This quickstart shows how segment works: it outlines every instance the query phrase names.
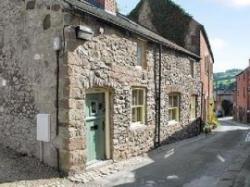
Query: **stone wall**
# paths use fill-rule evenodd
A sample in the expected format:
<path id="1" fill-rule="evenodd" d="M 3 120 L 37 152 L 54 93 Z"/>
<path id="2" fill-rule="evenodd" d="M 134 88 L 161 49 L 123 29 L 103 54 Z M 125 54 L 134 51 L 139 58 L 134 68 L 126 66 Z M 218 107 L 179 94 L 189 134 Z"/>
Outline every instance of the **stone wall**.
<path id="1" fill-rule="evenodd" d="M 65 100 L 70 109 L 65 108 L 65 112 L 69 114 L 64 124 L 69 125 L 79 136 L 71 138 L 76 142 L 82 142 L 83 146 L 65 149 L 64 152 L 69 158 L 69 153 L 74 158 L 80 155 L 86 161 L 86 148 L 85 135 L 84 130 L 85 126 L 84 117 L 84 107 L 86 91 L 92 88 L 103 88 L 109 91 L 111 103 L 110 102 L 111 144 L 111 157 L 115 160 L 125 159 L 134 156 L 147 152 L 154 147 L 155 131 L 155 93 L 154 64 L 158 62 L 159 52 L 157 45 L 148 42 L 146 55 L 147 69 L 136 67 L 137 36 L 129 35 L 126 32 L 120 31 L 102 23 L 91 17 L 86 15 L 83 17 L 72 17 L 72 23 L 76 23 L 89 26 L 94 30 L 95 34 L 94 38 L 90 41 L 86 41 L 76 40 L 74 36 L 74 30 L 69 28 L 66 32 L 67 58 L 68 80 L 69 84 L 67 88 L 69 94 L 69 98 Z M 192 95 L 198 95 L 198 112 L 197 116 L 200 116 L 201 93 L 200 76 L 200 64 L 195 62 L 195 74 L 193 79 L 191 76 L 190 63 L 190 59 L 187 55 L 179 53 L 163 48 L 162 71 L 163 72 L 162 79 L 161 140 L 163 144 L 197 135 L 199 132 L 199 123 L 190 121 L 190 103 Z M 146 125 L 137 126 L 132 123 L 131 105 L 132 101 L 132 87 L 141 87 L 147 90 L 146 101 L 147 105 Z M 181 95 L 181 119 L 179 123 L 169 124 L 168 119 L 168 94 L 172 92 L 179 92 Z M 99 33 L 101 26 L 104 31 L 104 34 Z M 73 167 L 63 166 L 71 170 Z M 84 163 L 80 158 L 79 162 Z M 81 165 L 82 169 L 86 166 Z M 76 103 L 80 104 L 78 108 Z"/>
<path id="2" fill-rule="evenodd" d="M 56 110 L 55 106 L 56 94 L 56 54 L 53 50 L 53 37 L 62 35 L 63 19 L 61 8 L 57 1 L 33 0 L 5 0 L 0 2 L 0 34 L 1 38 L 0 43 L 0 79 L 5 83 L 0 85 L 0 97 L 0 143 L 13 149 L 20 152 L 39 157 L 39 144 L 36 140 L 36 115 L 39 113 L 46 113 L 51 114 L 51 134 L 52 142 L 44 144 L 44 161 L 53 167 L 57 165 L 55 142 L 56 134 L 55 114 Z"/>

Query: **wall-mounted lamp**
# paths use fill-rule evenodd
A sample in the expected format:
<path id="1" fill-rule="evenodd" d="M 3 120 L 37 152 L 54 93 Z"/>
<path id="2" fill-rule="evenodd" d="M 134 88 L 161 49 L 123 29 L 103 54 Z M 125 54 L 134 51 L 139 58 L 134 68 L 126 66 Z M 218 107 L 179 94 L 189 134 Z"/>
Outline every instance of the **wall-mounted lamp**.
<path id="1" fill-rule="evenodd" d="M 58 36 L 57 36 L 53 38 L 53 50 L 56 51 L 60 51 L 62 45 L 61 44 L 61 38 Z"/>
<path id="2" fill-rule="evenodd" d="M 86 40 L 90 40 L 92 39 L 94 35 L 94 31 L 90 28 L 86 26 L 80 25 L 78 26 L 77 26 L 75 30 L 76 32 L 76 38 L 79 39 Z"/>
<path id="3" fill-rule="evenodd" d="M 1 86 L 3 87 L 7 85 L 7 81 L 4 79 L 0 77 L 0 86 Z"/>

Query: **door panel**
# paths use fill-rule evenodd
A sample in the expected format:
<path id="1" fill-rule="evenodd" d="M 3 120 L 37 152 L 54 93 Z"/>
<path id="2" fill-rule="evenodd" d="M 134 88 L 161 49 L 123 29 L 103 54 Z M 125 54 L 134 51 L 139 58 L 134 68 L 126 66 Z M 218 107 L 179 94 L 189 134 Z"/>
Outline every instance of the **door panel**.
<path id="1" fill-rule="evenodd" d="M 104 93 L 97 93 L 93 94 L 87 94 L 86 99 L 86 103 L 85 112 L 86 118 L 87 146 L 87 160 L 88 162 L 97 160 L 101 160 L 105 159 L 105 97 Z"/>

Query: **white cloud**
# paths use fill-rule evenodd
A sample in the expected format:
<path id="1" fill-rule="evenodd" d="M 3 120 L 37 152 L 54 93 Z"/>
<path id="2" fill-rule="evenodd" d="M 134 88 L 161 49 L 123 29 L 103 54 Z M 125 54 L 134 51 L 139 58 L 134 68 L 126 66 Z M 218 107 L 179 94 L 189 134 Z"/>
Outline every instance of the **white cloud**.
<path id="1" fill-rule="evenodd" d="M 239 7 L 250 6 L 250 0 L 213 0 L 221 3 L 222 3 L 229 6 Z"/>
<path id="2" fill-rule="evenodd" d="M 212 49 L 216 51 L 224 49 L 227 45 L 226 41 L 221 38 L 212 38 L 210 42 L 211 42 L 212 48 Z"/>
<path id="3" fill-rule="evenodd" d="M 232 0 L 232 1 L 235 5 L 244 6 L 249 6 L 250 4 L 250 0 Z"/>

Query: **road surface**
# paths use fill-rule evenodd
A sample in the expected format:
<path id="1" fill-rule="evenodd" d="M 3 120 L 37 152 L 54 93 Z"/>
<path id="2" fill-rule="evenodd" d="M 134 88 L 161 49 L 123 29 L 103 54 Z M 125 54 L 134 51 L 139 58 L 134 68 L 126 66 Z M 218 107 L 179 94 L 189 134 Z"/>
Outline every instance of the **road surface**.
<path id="1" fill-rule="evenodd" d="M 226 118 L 221 121 L 221 126 L 215 130 L 212 134 L 207 136 L 203 135 L 171 145 L 166 146 L 149 154 L 148 160 L 141 166 L 137 168 L 130 168 L 126 170 L 106 177 L 95 181 L 91 185 L 102 186 L 137 187 L 200 187 L 231 186 L 233 182 L 235 175 L 239 173 L 244 160 L 246 160 L 248 153 L 250 153 L 250 131 L 248 126 L 234 122 L 229 118 Z"/>

